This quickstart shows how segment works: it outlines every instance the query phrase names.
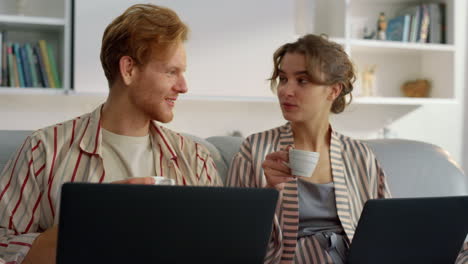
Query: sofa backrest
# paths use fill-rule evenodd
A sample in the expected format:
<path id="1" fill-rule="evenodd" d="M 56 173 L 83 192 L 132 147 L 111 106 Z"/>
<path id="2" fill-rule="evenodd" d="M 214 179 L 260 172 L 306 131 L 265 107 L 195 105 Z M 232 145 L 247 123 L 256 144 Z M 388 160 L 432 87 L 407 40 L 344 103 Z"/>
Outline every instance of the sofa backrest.
<path id="1" fill-rule="evenodd" d="M 394 197 L 416 197 L 462 195 L 468 195 L 468 180 L 461 169 L 446 151 L 434 145 L 422 142 L 398 139 L 378 139 L 365 141 L 374 152 L 383 169 L 386 173 L 390 189 Z M 210 150 L 222 180 L 226 180 L 230 161 L 239 149 L 243 139 L 239 137 L 223 136 L 211 137 L 204 139 L 191 135 L 185 135 L 206 146 Z M 32 131 L 10 131 L 0 130 L 0 172 L 9 160 L 25 139 Z"/>
<path id="2" fill-rule="evenodd" d="M 457 163 L 452 159 L 448 153 L 441 148 L 432 144 L 417 141 L 398 139 L 375 139 L 363 141 L 373 150 L 386 175 L 389 188 L 393 197 L 424 197 L 437 196 L 468 195 L 468 181 L 467 177 Z M 238 137 L 224 136 L 218 137 L 210 137 L 205 140 L 196 138 L 200 143 L 207 145 L 209 149 L 217 148 L 213 157 L 216 163 L 221 177 L 225 181 L 229 164 L 235 154 L 239 149 L 243 139 Z"/>
<path id="3" fill-rule="evenodd" d="M 0 172 L 1 172 L 10 158 L 11 158 L 18 148 L 20 148 L 23 142 L 26 138 L 28 136 L 33 132 L 31 131 L 18 131 L 0 130 Z"/>
<path id="4" fill-rule="evenodd" d="M 389 187 L 393 197 L 424 197 L 437 196 L 468 195 L 468 181 L 466 176 L 459 165 L 452 158 L 448 152 L 437 146 L 428 143 L 417 141 L 398 139 L 376 139 L 376 140 L 366 140 L 367 145 L 372 149 L 386 174 Z"/>

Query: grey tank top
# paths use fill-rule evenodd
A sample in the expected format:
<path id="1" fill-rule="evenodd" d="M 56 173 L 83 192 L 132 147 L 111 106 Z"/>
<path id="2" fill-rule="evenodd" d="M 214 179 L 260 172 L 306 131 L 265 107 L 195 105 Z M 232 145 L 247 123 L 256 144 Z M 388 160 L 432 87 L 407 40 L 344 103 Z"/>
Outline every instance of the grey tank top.
<path id="1" fill-rule="evenodd" d="M 299 205 L 299 224 L 298 237 L 313 236 L 318 240 L 322 248 L 327 251 L 336 264 L 345 263 L 348 248 L 348 243 L 345 237 L 344 231 L 338 218 L 335 197 L 334 187 L 333 183 L 321 184 L 317 184 L 306 181 L 299 178 L 298 181 Z"/>

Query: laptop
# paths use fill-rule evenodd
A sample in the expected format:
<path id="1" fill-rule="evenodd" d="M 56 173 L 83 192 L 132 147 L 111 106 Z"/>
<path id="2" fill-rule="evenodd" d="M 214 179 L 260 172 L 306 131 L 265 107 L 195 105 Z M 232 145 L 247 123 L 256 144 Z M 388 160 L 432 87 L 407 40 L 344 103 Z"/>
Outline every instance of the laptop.
<path id="1" fill-rule="evenodd" d="M 373 264 L 377 263 L 382 264 L 393 263 L 404 264 L 408 263 L 415 264 L 423 263 L 440 264 L 454 263 L 468 233 L 468 196 L 458 196 L 456 197 L 421 198 L 406 198 L 371 200 L 367 201 L 362 212 L 350 249 L 348 259 L 348 264 Z"/>
<path id="2" fill-rule="evenodd" d="M 79 183 L 65 183 L 62 188 L 59 222 L 59 228 L 57 252 L 57 263 L 62 264 L 89 263 L 87 264 L 108 263 L 117 264 L 142 263 L 263 263 L 272 227 L 272 223 L 277 201 L 278 192 L 272 189 L 209 187 L 192 187 Z"/>

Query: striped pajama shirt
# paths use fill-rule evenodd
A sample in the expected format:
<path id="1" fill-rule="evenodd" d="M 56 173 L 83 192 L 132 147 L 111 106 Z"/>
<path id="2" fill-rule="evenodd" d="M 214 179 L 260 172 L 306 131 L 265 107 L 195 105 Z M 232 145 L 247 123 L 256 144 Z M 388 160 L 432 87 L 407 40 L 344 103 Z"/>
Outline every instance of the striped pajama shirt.
<path id="1" fill-rule="evenodd" d="M 99 183 L 104 181 L 106 177 L 102 157 L 102 138 L 100 122 L 102 105 L 94 111 L 69 121 L 39 130 L 29 136 L 7 164 L 0 176 L 0 259 L 7 263 L 21 263 L 38 234 L 58 223 L 58 213 L 61 185 L 66 182 L 84 182 Z M 174 179 L 178 185 L 222 186 L 222 183 L 209 152 L 206 148 L 193 141 L 170 130 L 159 126 L 155 121 L 150 124 L 150 132 L 154 146 L 153 154 L 156 171 L 158 175 Z"/>
<path id="2" fill-rule="evenodd" d="M 360 141 L 351 139 L 332 130 L 330 146 L 330 158 L 336 201 L 337 213 L 348 240 L 352 241 L 361 212 L 366 201 L 370 199 L 390 197 L 384 173 L 370 148 Z M 320 246 L 319 241 L 312 236 L 298 238 L 299 210 L 297 181 L 293 180 L 284 184 L 284 188 L 281 192 L 275 216 L 273 222 L 273 228 L 264 263 L 333 263 L 331 258 L 327 251 Z M 239 151 L 234 157 L 230 168 L 227 182 L 227 186 L 254 187 L 260 188 L 266 186 L 267 182 L 261 165 L 267 154 L 284 149 L 290 145 L 294 145 L 293 132 L 289 122 L 283 126 L 249 136 L 242 145 Z M 460 254 L 458 263 L 468 263 L 466 252 L 464 257 Z"/>

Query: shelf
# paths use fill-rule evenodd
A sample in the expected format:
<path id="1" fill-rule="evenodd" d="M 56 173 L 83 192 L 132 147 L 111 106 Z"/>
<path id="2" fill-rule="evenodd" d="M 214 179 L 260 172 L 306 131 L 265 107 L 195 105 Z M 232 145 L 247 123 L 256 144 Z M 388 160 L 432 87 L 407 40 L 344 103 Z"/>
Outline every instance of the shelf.
<path id="1" fill-rule="evenodd" d="M 455 99 L 437 98 L 416 98 L 394 97 L 353 97 L 352 104 L 356 104 L 379 105 L 421 105 L 444 104 L 454 104 L 458 102 Z"/>
<path id="2" fill-rule="evenodd" d="M 67 93 L 67 90 L 65 90 L 61 88 L 27 88 L 7 87 L 0 87 L 0 94 L 24 94 L 31 95 L 29 94 L 41 95 L 53 95 L 62 94 L 62 95 Z"/>
<path id="3" fill-rule="evenodd" d="M 414 4 L 418 4 L 422 1 L 420 0 L 351 0 L 353 4 L 363 4 L 367 3 L 378 4 L 387 4 L 385 5 L 392 4 L 405 4 L 409 5 Z"/>
<path id="4" fill-rule="evenodd" d="M 246 96 L 217 96 L 195 95 L 180 95 L 180 99 L 184 100 L 193 101 L 206 101 L 227 102 L 266 102 L 277 103 L 278 99 L 276 97 L 272 96 L 270 97 L 266 96 L 262 97 L 258 96 L 250 96 L 252 97 Z"/>
<path id="5" fill-rule="evenodd" d="M 353 97 L 352 104 L 371 105 L 405 105 L 409 106 L 438 104 L 453 104 L 458 102 L 455 99 L 441 98 L 416 98 L 394 97 Z M 180 100 L 200 101 L 233 102 L 259 102 L 274 103 L 278 103 L 278 99 L 275 97 L 258 97 L 236 96 L 214 96 L 192 95 L 181 95 Z"/>
<path id="6" fill-rule="evenodd" d="M 16 28 L 39 29 L 54 29 L 52 30 L 62 29 L 65 25 L 65 19 L 45 17 L 17 16 L 19 15 L 0 15 L 0 26 L 5 26 L 8 28 Z"/>
<path id="7" fill-rule="evenodd" d="M 393 97 L 359 97 L 355 96 L 352 101 L 352 105 L 408 105 L 406 106 L 416 105 L 451 104 L 457 103 L 456 99 L 436 98 L 415 98 Z M 233 102 L 250 103 L 248 102 L 257 103 L 278 103 L 278 99 L 274 96 L 270 97 L 266 96 L 261 97 L 259 96 L 218 96 L 196 95 L 180 95 L 178 99 L 186 101 L 213 102 Z M 0 87 L 0 94 L 39 94 L 50 95 L 59 94 L 73 96 L 107 97 L 108 93 L 104 92 L 78 92 L 71 90 L 67 90 L 56 88 L 28 88 Z"/>
<path id="8" fill-rule="evenodd" d="M 384 53 L 393 52 L 399 52 L 406 51 L 410 52 L 417 51 L 424 51 L 451 52 L 455 52 L 455 46 L 450 44 L 444 44 L 422 43 L 405 42 L 391 41 L 371 40 L 359 39 L 351 39 L 350 43 L 352 51 L 369 52 L 386 52 Z"/>

